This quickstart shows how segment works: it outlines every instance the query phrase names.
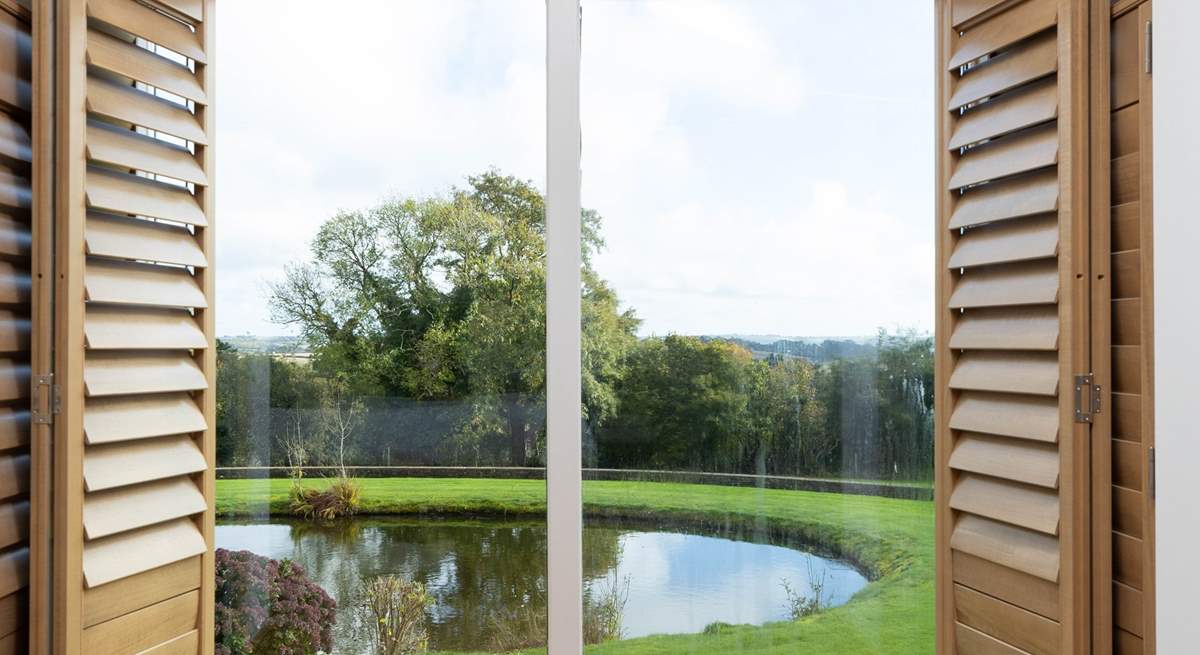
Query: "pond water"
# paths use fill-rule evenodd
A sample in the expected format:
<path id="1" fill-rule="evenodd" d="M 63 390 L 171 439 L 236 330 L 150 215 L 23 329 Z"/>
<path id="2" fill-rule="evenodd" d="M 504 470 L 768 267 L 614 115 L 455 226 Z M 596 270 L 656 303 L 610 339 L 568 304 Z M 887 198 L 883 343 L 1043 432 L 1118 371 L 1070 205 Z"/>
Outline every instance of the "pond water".
<path id="1" fill-rule="evenodd" d="M 300 564 L 339 604 L 335 641 L 338 653 L 366 653 L 354 609 L 358 587 L 364 579 L 381 574 L 395 574 L 425 582 L 433 600 L 426 617 L 432 650 L 479 650 L 492 648 L 500 625 L 530 614 L 545 616 L 546 523 L 518 521 L 415 519 L 363 519 L 331 526 L 320 526 L 298 521 L 273 521 L 269 523 L 225 523 L 216 527 L 216 546 L 233 550 L 247 550 L 276 559 L 288 558 Z M 823 597 L 829 605 L 841 605 L 866 584 L 865 578 L 849 564 L 784 547 L 631 525 L 589 522 L 584 531 L 586 587 L 597 596 L 617 585 L 628 592 L 621 625 L 624 639 L 652 634 L 700 632 L 712 622 L 760 624 L 787 618 L 787 597 L 782 584 L 785 579 L 797 593 L 811 594 L 811 581 L 824 582 Z"/>

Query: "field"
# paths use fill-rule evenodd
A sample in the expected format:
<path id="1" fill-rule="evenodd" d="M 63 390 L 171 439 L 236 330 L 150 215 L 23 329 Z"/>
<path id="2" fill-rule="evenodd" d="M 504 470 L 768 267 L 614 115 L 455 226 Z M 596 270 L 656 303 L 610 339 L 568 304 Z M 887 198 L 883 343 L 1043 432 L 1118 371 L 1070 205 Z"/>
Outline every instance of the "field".
<path id="1" fill-rule="evenodd" d="M 767 534 L 772 540 L 802 542 L 853 561 L 870 574 L 872 582 L 845 605 L 799 621 L 753 626 L 730 626 L 704 634 L 655 636 L 611 642 L 586 649 L 591 655 L 640 655 L 675 653 L 702 655 L 732 655 L 741 653 L 839 655 L 923 655 L 934 651 L 934 518 L 933 503 L 828 493 L 665 483 L 589 481 L 584 483 L 585 512 L 589 516 L 611 516 L 643 520 L 669 518 L 674 525 L 692 523 Z M 533 480 L 385 478 L 362 480 L 364 514 L 489 515 L 520 516 L 545 514 L 545 483 Z M 220 480 L 217 484 L 217 513 L 220 518 L 258 517 L 287 512 L 288 480 Z"/>

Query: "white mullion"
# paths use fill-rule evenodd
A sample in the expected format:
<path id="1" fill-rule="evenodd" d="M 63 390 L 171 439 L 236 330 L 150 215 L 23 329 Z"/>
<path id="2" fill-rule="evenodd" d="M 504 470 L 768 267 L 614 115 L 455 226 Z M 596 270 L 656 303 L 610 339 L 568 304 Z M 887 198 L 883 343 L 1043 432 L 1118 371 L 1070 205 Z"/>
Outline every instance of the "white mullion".
<path id="1" fill-rule="evenodd" d="M 581 294 L 580 53 L 580 0 L 547 0 L 547 163 L 546 228 L 547 250 L 547 506 L 548 546 L 548 650 L 550 655 L 576 655 L 582 651 L 582 555 L 581 416 Z"/>

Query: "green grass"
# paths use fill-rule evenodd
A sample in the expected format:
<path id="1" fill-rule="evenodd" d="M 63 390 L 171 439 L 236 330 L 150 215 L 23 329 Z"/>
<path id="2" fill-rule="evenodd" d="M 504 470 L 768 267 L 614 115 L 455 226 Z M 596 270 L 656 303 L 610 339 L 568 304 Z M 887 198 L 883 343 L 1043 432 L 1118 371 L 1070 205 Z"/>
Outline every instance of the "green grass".
<path id="1" fill-rule="evenodd" d="M 812 492 L 665 483 L 592 481 L 583 483 L 587 515 L 703 523 L 711 529 L 751 532 L 781 543 L 803 543 L 855 562 L 868 572 L 872 581 L 847 604 L 798 621 L 722 628 L 713 634 L 665 635 L 617 641 L 587 648 L 588 655 L 646 655 L 655 654 L 732 655 L 745 653 L 791 655 L 923 655 L 934 652 L 934 506 L 928 502 Z M 447 479 L 363 479 L 363 512 L 370 514 L 489 515 L 516 517 L 545 514 L 545 483 L 532 480 Z M 289 480 L 222 480 L 217 483 L 217 515 L 223 518 L 262 516 L 271 513 L 286 514 Z"/>

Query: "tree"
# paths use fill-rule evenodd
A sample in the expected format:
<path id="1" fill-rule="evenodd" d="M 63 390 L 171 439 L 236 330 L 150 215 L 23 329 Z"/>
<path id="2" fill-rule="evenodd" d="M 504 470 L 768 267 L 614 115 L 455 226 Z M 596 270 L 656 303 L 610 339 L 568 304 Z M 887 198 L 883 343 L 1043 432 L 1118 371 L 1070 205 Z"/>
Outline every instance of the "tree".
<path id="1" fill-rule="evenodd" d="M 447 195 L 424 198 L 394 198 L 368 210 L 339 212 L 322 226 L 312 244 L 310 261 L 291 267 L 270 289 L 274 320 L 298 327 L 314 349 L 313 374 L 328 379 L 342 376 L 350 394 L 461 402 L 472 409 L 455 434 L 477 443 L 461 450 L 480 452 L 479 441 L 507 440 L 507 464 L 524 465 L 537 461 L 543 435 L 545 372 L 545 224 L 543 196 L 530 183 L 492 171 L 468 178 L 466 187 L 452 189 Z M 592 361 L 585 384 L 585 406 L 601 420 L 613 411 L 613 385 L 626 350 L 632 345 L 637 324 L 631 313 L 618 314 L 616 298 L 590 268 L 591 255 L 600 247 L 598 214 L 582 213 L 585 315 L 592 318 L 585 359 Z"/>
<path id="2" fill-rule="evenodd" d="M 321 432 L 335 450 L 340 477 L 344 479 L 349 477 L 346 472 L 346 453 L 353 446 L 352 441 L 363 421 L 365 410 L 363 400 L 352 393 L 344 379 L 337 377 L 325 381 L 322 387 L 320 411 L 318 420 Z"/>
<path id="3" fill-rule="evenodd" d="M 650 338 L 639 342 L 628 358 L 627 370 L 615 387 L 620 411 L 598 437 L 600 452 L 606 466 L 723 471 L 737 470 L 745 450 L 747 396 L 743 393 L 747 368 L 752 360 L 749 352 L 737 345 L 719 341 L 706 342 L 696 337 L 672 335 L 663 338 Z"/>
<path id="4" fill-rule="evenodd" d="M 748 391 L 749 395 L 747 411 L 748 436 L 755 453 L 754 472 L 759 475 L 771 473 L 796 474 L 803 471 L 821 456 L 820 450 L 811 451 L 818 441 L 806 439 L 813 433 L 814 390 L 813 386 L 814 368 L 808 361 L 794 358 L 774 358 L 767 360 L 755 360 L 749 368 Z"/>

